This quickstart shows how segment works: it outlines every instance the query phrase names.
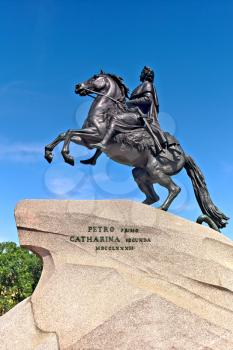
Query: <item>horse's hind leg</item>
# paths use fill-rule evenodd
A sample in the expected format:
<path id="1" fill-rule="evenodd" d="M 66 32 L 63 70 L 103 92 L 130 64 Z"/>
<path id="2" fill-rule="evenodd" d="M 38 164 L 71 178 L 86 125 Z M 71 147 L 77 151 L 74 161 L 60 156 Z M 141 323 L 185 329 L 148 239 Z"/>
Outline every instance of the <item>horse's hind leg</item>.
<path id="1" fill-rule="evenodd" d="M 44 156 L 46 160 L 50 163 L 52 162 L 53 156 L 52 152 L 55 147 L 62 141 L 64 141 L 66 134 L 66 132 L 62 132 L 64 133 L 59 134 L 51 143 L 46 146 L 45 147 L 45 152 Z"/>
<path id="2" fill-rule="evenodd" d="M 173 201 L 181 191 L 180 187 L 175 184 L 172 180 L 170 176 L 163 172 L 156 160 L 152 160 L 154 161 L 150 163 L 147 166 L 147 172 L 148 172 L 153 183 L 157 183 L 164 187 L 168 190 L 168 196 L 160 207 L 161 210 L 167 211 Z"/>
<path id="3" fill-rule="evenodd" d="M 159 184 L 164 187 L 168 189 L 168 195 L 164 202 L 160 207 L 161 210 L 167 211 L 173 201 L 181 191 L 181 188 L 175 184 L 172 180 L 170 176 L 164 174 L 163 178 L 159 180 L 158 181 Z"/>
<path id="4" fill-rule="evenodd" d="M 146 199 L 142 202 L 145 204 L 147 204 L 149 205 L 159 201 L 159 197 L 156 193 L 153 187 L 153 185 L 150 181 L 150 177 L 149 176 L 145 170 L 141 168 L 134 168 L 132 171 L 133 177 L 141 191 L 146 195 Z"/>

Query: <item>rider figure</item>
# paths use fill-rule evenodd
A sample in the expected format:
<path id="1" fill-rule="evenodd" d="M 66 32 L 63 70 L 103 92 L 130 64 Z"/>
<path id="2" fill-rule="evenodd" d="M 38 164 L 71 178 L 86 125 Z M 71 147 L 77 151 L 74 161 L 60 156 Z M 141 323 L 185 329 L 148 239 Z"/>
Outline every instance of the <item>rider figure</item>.
<path id="1" fill-rule="evenodd" d="M 96 159 L 101 155 L 101 150 L 105 150 L 108 143 L 115 133 L 116 131 L 125 133 L 137 128 L 144 127 L 142 116 L 146 118 L 150 127 L 150 132 L 155 140 L 155 146 L 157 154 L 161 152 L 166 144 L 166 139 L 161 129 L 158 121 L 159 105 L 156 91 L 153 85 L 154 77 L 154 73 L 152 69 L 145 66 L 142 71 L 140 77 L 141 84 L 134 89 L 128 101 L 126 102 L 127 106 L 127 111 L 116 115 L 112 118 L 107 131 L 103 139 L 100 143 L 94 144 L 92 146 L 98 148 L 95 154 L 92 158 L 80 162 L 93 165 L 96 163 Z"/>

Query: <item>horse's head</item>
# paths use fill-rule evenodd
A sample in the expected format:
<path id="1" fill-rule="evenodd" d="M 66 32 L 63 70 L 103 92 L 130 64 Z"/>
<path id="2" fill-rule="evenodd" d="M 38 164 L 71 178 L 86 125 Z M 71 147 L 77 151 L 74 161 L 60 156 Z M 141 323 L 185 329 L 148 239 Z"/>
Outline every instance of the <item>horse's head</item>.
<path id="1" fill-rule="evenodd" d="M 88 94 L 95 92 L 99 92 L 104 93 L 109 89 L 111 89 L 113 94 L 119 95 L 118 96 L 118 98 L 123 98 L 128 97 L 128 89 L 121 78 L 113 74 L 108 74 L 101 71 L 100 73 L 93 76 L 87 80 L 83 82 L 76 85 L 75 88 L 75 93 L 80 95 L 81 96 L 85 96 Z"/>
<path id="2" fill-rule="evenodd" d="M 75 93 L 81 95 L 79 96 L 84 96 L 91 92 L 90 91 L 90 89 L 93 93 L 93 91 L 98 92 L 102 91 L 108 84 L 108 80 L 106 79 L 106 75 L 102 73 L 101 73 L 93 76 L 87 80 L 81 83 L 80 83 L 75 86 Z"/>

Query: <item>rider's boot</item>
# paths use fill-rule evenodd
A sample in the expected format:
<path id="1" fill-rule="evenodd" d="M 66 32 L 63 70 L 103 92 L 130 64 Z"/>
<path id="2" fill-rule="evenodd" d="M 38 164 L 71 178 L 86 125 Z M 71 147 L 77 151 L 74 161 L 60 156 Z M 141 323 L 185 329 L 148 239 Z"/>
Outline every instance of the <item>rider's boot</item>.
<path id="1" fill-rule="evenodd" d="M 109 141 L 113 135 L 115 131 L 115 124 L 116 123 L 112 122 L 109 127 L 109 128 L 102 141 L 98 143 L 90 145 L 93 147 L 100 148 L 98 149 L 105 150 L 106 148 L 106 146 Z"/>
<path id="2" fill-rule="evenodd" d="M 85 164 L 95 165 L 97 160 L 102 153 L 103 152 L 99 149 L 97 149 L 95 153 L 91 158 L 84 160 L 80 160 L 80 163 Z"/>

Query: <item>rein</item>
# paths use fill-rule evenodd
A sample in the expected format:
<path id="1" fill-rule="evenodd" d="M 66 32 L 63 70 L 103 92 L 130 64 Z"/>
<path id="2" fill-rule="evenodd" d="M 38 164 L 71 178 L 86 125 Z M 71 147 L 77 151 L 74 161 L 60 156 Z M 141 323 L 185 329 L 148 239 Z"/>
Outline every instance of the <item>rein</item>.
<path id="1" fill-rule="evenodd" d="M 123 105 L 124 105 L 122 102 L 115 99 L 109 96 L 99 92 L 86 88 L 83 88 L 83 90 L 85 90 L 91 93 L 95 93 L 94 94 L 108 98 L 117 104 L 119 104 L 119 103 Z M 89 95 L 89 96 L 93 97 L 90 95 Z"/>
<path id="2" fill-rule="evenodd" d="M 122 104 L 120 105 L 124 106 L 124 103 L 113 98 L 102 93 L 98 92 L 95 91 L 87 88 L 82 88 L 85 90 L 91 93 L 93 93 L 97 95 L 105 97 L 110 99 L 117 104 Z M 139 107 L 135 107 L 137 110 L 140 116 L 143 116 L 143 114 L 140 110 Z M 89 94 L 87 95 L 93 98 L 95 98 L 95 97 Z"/>

